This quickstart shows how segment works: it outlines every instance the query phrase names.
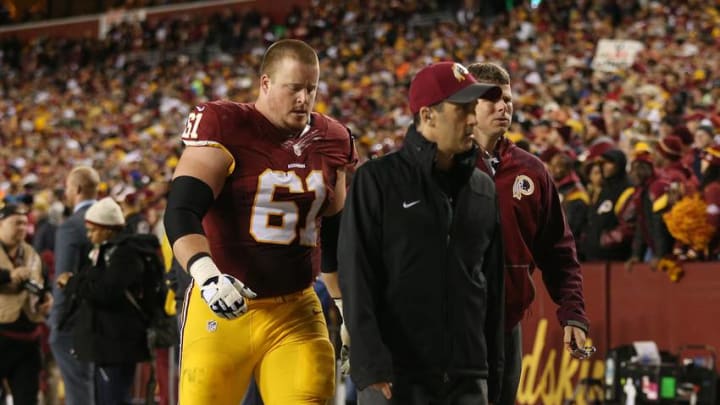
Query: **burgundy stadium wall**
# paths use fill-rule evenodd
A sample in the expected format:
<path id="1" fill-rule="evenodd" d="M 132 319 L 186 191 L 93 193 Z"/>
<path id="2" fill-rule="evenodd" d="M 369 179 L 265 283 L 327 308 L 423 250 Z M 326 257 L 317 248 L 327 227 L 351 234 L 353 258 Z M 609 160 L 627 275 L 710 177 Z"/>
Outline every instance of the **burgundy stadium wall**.
<path id="1" fill-rule="evenodd" d="M 572 398 L 575 387 L 579 379 L 587 377 L 601 378 L 604 374 L 604 359 L 607 349 L 642 340 L 655 341 L 659 349 L 675 353 L 682 345 L 701 344 L 720 349 L 720 268 L 717 263 L 684 264 L 685 276 L 677 283 L 671 282 L 665 272 L 651 270 L 647 265 L 636 265 L 630 273 L 626 271 L 623 263 L 597 264 L 583 264 L 584 287 L 587 313 L 591 320 L 590 338 L 599 351 L 589 360 L 579 361 L 571 358 L 562 348 L 562 330 L 558 324 L 555 312 L 556 307 L 542 285 L 541 272 L 535 272 L 534 280 L 539 289 L 536 300 L 523 322 L 523 374 L 518 393 L 518 404 L 561 405 L 566 398 Z M 579 398 L 577 404 L 585 404 Z"/>

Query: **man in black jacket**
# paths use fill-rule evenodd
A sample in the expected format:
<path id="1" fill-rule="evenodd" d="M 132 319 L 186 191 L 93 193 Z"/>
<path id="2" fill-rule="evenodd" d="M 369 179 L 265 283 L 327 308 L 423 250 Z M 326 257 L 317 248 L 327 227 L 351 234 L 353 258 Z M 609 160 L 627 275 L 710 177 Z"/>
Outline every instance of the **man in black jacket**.
<path id="1" fill-rule="evenodd" d="M 416 122 L 408 130 L 403 148 L 398 152 L 364 164 L 356 173 L 342 217 L 338 252 L 340 285 L 344 299 L 344 314 L 352 343 L 350 351 L 352 377 L 360 390 L 359 403 L 366 404 L 483 404 L 494 399 L 499 389 L 498 376 L 502 374 L 503 299 L 502 250 L 495 189 L 491 178 L 474 167 L 476 152 L 472 136 L 475 123 L 474 107 L 478 98 L 498 98 L 501 94 L 499 87 L 479 85 L 462 64 L 442 61 L 422 69 L 410 85 L 409 103 Z"/>

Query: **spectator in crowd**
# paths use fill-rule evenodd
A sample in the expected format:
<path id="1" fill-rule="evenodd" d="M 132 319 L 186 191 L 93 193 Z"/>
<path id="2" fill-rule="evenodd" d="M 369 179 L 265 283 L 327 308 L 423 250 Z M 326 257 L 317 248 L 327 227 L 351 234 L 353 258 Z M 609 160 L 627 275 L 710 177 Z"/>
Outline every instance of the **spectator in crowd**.
<path id="1" fill-rule="evenodd" d="M 576 247 L 579 253 L 580 242 L 584 236 L 584 232 L 588 218 L 588 210 L 590 199 L 586 190 L 573 168 L 574 162 L 572 158 L 566 153 L 558 151 L 550 160 L 548 165 L 548 169 L 557 187 L 563 209 L 565 213 L 566 219 L 576 243 Z"/>
<path id="2" fill-rule="evenodd" d="M 76 356 L 81 361 L 94 364 L 95 399 L 98 404 L 109 405 L 123 405 L 132 403 L 130 390 L 135 374 L 136 364 L 149 359 L 145 320 L 140 312 L 143 288 L 144 254 L 156 254 L 159 247 L 154 236 L 123 233 L 126 225 L 124 215 L 119 205 L 110 196 L 93 203 L 85 213 L 85 223 L 89 240 L 93 245 L 89 266 L 78 272 L 64 272 L 56 278 L 57 286 L 77 301 L 74 311 L 75 320 L 72 331 Z M 147 243 L 146 239 L 152 239 L 154 243 Z"/>
<path id="3" fill-rule="evenodd" d="M 695 131 L 694 142 L 687 162 L 700 182 L 702 179 L 702 172 L 701 167 L 706 148 L 710 147 L 715 143 L 714 140 L 715 135 L 713 127 L 708 125 L 698 126 L 698 129 Z"/>
<path id="4" fill-rule="evenodd" d="M 582 137 L 583 144 L 586 152 L 585 155 L 581 156 L 581 160 L 590 161 L 594 159 L 600 154 L 612 146 L 614 143 L 613 139 L 607 135 L 607 127 L 606 122 L 603 116 L 598 114 L 591 114 L 587 119 L 585 125 L 585 131 Z"/>
<path id="5" fill-rule="evenodd" d="M 75 273 L 86 265 L 91 247 L 84 224 L 84 217 L 87 210 L 96 200 L 100 179 L 98 173 L 90 167 L 78 166 L 68 174 L 65 184 L 66 203 L 73 209 L 73 214 L 57 228 L 55 248 L 55 281 L 65 273 Z M 49 317 L 50 335 L 50 347 L 61 373 L 65 387 L 65 400 L 67 405 L 90 405 L 94 404 L 93 389 L 93 378 L 91 364 L 77 358 L 72 332 L 74 320 L 69 315 L 72 311 L 73 300 L 55 283 L 53 290 L 54 303 Z"/>
<path id="6" fill-rule="evenodd" d="M 510 127 L 514 106 L 509 73 L 499 65 L 492 63 L 477 63 L 470 66 L 471 73 L 482 83 L 499 85 L 503 96 L 495 101 L 479 100 L 476 109 L 478 120 L 474 133 L 482 151 L 476 165 L 493 177 L 497 188 L 505 253 L 505 283 L 506 289 L 504 353 L 505 360 L 501 395 L 498 404 L 514 404 L 521 371 L 522 345 L 520 321 L 535 297 L 535 288 L 531 278 L 535 268 L 542 270 L 546 288 L 555 303 L 559 305 L 558 319 L 564 330 L 563 345 L 573 356 L 585 357 L 575 349 L 584 348 L 589 323 L 585 314 L 581 272 L 572 233 L 563 214 L 557 190 L 543 163 L 536 157 L 512 144 L 504 135 Z"/>
<path id="7" fill-rule="evenodd" d="M 655 268 L 659 260 L 672 253 L 674 241 L 661 215 L 670 208 L 668 196 L 670 189 L 670 184 L 666 179 L 659 177 L 654 167 L 652 156 L 646 152 L 639 152 L 631 164 L 630 176 L 634 190 L 629 202 L 630 209 L 635 210 L 637 227 L 632 244 L 632 255 L 626 263 L 629 269 L 636 262 L 649 262 L 651 267 Z"/>
<path id="8" fill-rule="evenodd" d="M 596 161 L 586 165 L 586 186 L 590 201 L 588 206 L 594 206 L 599 199 L 603 184 L 602 163 Z"/>
<path id="9" fill-rule="evenodd" d="M 491 179 L 475 167 L 477 149 L 474 145 L 472 131 L 476 123 L 475 106 L 477 98 L 499 99 L 501 91 L 495 86 L 478 84 L 463 65 L 451 62 L 437 62 L 419 71 L 411 83 L 408 102 L 415 117 L 400 151 L 360 165 L 354 176 L 347 204 L 342 215 L 338 253 L 340 282 L 344 303 L 344 317 L 350 336 L 351 375 L 360 390 L 357 402 L 373 404 L 412 404 L 435 403 L 478 404 L 497 403 L 502 372 L 503 300 L 502 243 L 495 190 Z"/>
<path id="10" fill-rule="evenodd" d="M 40 328 L 38 324 L 43 322 L 52 304 L 52 296 L 44 290 L 45 282 L 38 253 L 25 241 L 28 225 L 28 212 L 18 205 L 6 204 L 0 210 L 0 354 L 0 382 L 6 379 L 15 404 L 38 404 L 39 378 L 42 365 L 40 346 Z M 5 402 L 1 392 L 0 401 Z"/>
<path id="11" fill-rule="evenodd" d="M 701 164 L 702 168 L 702 176 L 703 180 L 701 186 L 702 195 L 707 205 L 707 217 L 708 221 L 715 229 L 715 234 L 709 245 L 709 254 L 715 261 L 720 253 L 720 146 L 714 145 L 704 149 L 704 157 Z"/>
<path id="12" fill-rule="evenodd" d="M 111 196 L 121 207 L 122 211 L 125 215 L 126 231 L 132 234 L 151 234 L 151 229 L 150 224 L 144 214 L 141 205 L 141 193 L 134 187 L 123 183 L 119 183 L 111 189 Z"/>
<path id="13" fill-rule="evenodd" d="M 610 149 L 601 155 L 594 165 L 600 167 L 603 181 L 601 190 L 595 203 L 589 207 L 586 235 L 583 241 L 583 251 L 587 261 L 619 260 L 624 261 L 630 257 L 632 240 L 634 231 L 635 217 L 620 218 L 620 213 L 625 212 L 627 216 L 631 212 L 623 209 L 628 202 L 633 192 L 626 170 L 627 160 L 625 153 L 618 149 Z"/>
<path id="14" fill-rule="evenodd" d="M 654 165 L 660 177 L 664 177 L 672 186 L 671 190 L 676 190 L 678 194 L 669 196 L 671 203 L 676 202 L 684 195 L 693 195 L 698 189 L 699 183 L 696 176 L 692 171 L 683 161 L 684 147 L 681 139 L 674 135 L 669 135 L 660 139 L 655 150 L 654 157 Z"/>
<path id="15" fill-rule="evenodd" d="M 53 252 L 55 241 L 55 235 L 59 221 L 56 214 L 54 218 L 50 210 L 49 202 L 40 198 L 35 198 L 32 207 L 32 214 L 34 221 L 34 232 L 32 240 L 33 247 L 38 253 L 42 254 L 46 252 Z"/>

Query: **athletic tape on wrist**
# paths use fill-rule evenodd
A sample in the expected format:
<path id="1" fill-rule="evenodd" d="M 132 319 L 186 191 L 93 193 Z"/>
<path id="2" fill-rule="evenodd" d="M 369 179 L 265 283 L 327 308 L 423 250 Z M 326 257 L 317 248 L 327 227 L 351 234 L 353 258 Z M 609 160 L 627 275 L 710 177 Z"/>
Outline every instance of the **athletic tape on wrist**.
<path id="1" fill-rule="evenodd" d="M 212 277 L 220 276 L 221 274 L 217 266 L 208 254 L 193 261 L 193 263 L 189 266 L 188 270 L 192 277 L 198 284 L 202 286 L 206 281 Z"/>
<path id="2" fill-rule="evenodd" d="M 341 315 L 343 312 L 343 305 L 342 298 L 333 298 L 335 305 L 340 313 Z"/>
<path id="3" fill-rule="evenodd" d="M 198 252 L 189 259 L 187 263 L 186 267 L 188 270 L 192 267 L 193 263 L 203 257 L 210 257 L 209 253 L 205 252 Z"/>

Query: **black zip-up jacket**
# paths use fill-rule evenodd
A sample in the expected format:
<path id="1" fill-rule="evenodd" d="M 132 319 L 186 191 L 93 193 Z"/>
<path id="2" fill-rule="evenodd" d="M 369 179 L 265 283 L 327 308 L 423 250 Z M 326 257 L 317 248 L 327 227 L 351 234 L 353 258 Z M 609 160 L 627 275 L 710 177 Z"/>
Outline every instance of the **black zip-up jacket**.
<path id="1" fill-rule="evenodd" d="M 619 150 L 610 150 L 603 155 L 604 159 L 615 163 L 618 171 L 611 177 L 605 179 L 597 202 L 588 208 L 588 220 L 584 242 L 583 251 L 588 261 L 625 261 L 630 257 L 631 253 L 632 236 L 634 233 L 632 228 L 626 229 L 628 224 L 621 220 L 616 212 L 621 197 L 631 185 L 629 181 L 625 170 L 627 159 L 624 153 Z"/>
<path id="2" fill-rule="evenodd" d="M 65 289 L 70 302 L 77 302 L 77 315 L 72 329 L 77 357 L 82 360 L 91 361 L 99 365 L 137 363 L 147 360 L 149 356 L 146 338 L 146 324 L 141 315 L 128 299 L 125 290 L 134 293 L 141 290 L 144 267 L 143 256 L 149 254 L 157 254 L 159 247 L 158 239 L 153 235 L 121 234 L 100 245 L 97 262 L 70 278 Z"/>
<path id="3" fill-rule="evenodd" d="M 401 151 L 365 163 L 356 172 L 342 216 L 338 252 L 340 285 L 342 289 L 345 321 L 351 337 L 350 359 L 352 378 L 360 389 L 379 382 L 392 382 L 397 375 L 444 381 L 459 376 L 475 376 L 488 379 L 490 402 L 494 399 L 500 388 L 498 376 L 502 376 L 503 350 L 504 293 L 502 247 L 495 189 L 491 178 L 475 168 L 476 150 L 458 158 L 453 173 L 463 180 L 454 202 L 444 193 L 433 175 L 436 144 L 428 141 L 411 126 Z"/>

